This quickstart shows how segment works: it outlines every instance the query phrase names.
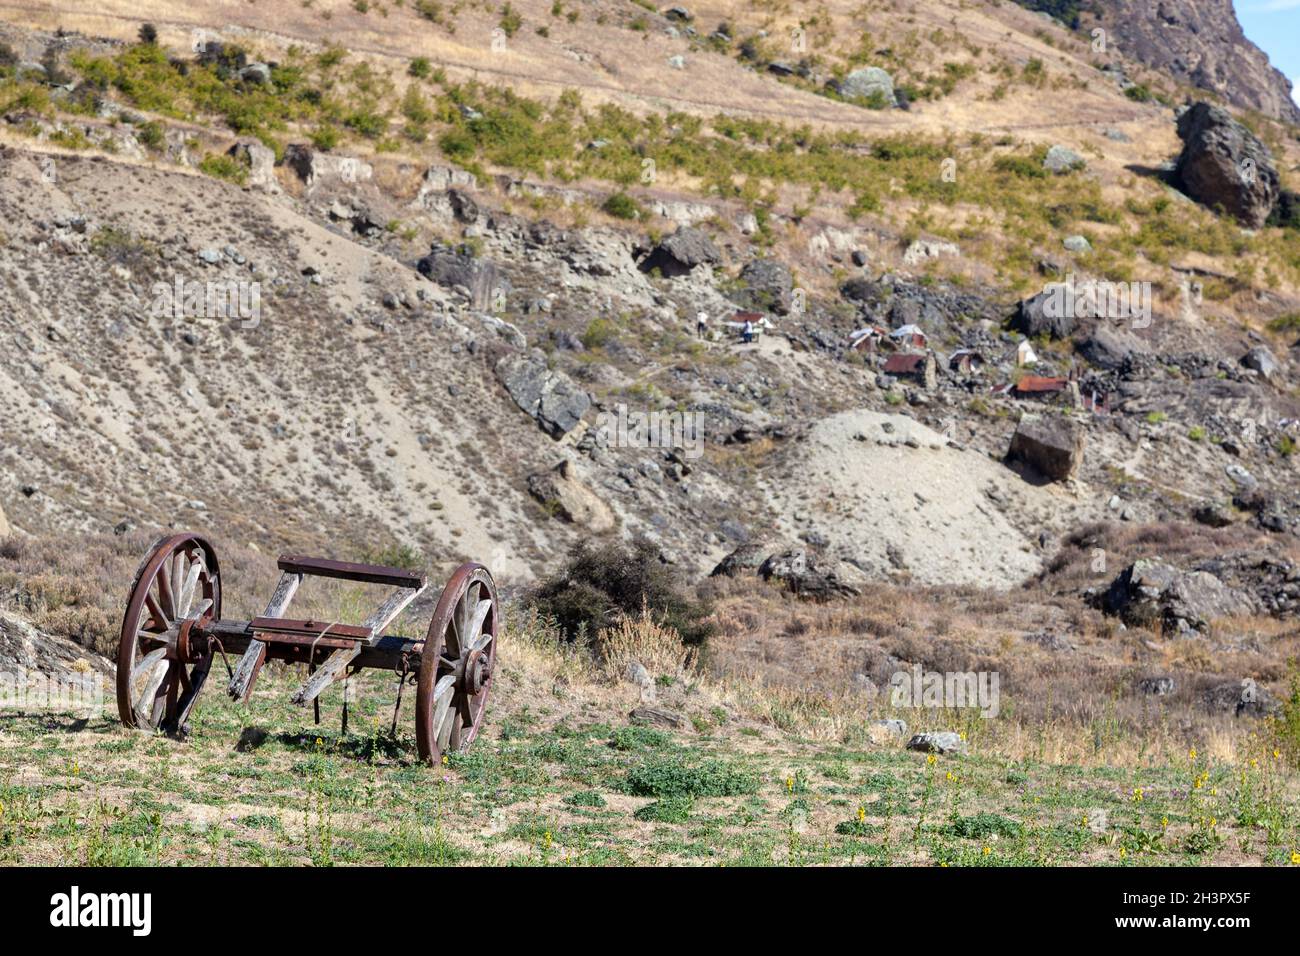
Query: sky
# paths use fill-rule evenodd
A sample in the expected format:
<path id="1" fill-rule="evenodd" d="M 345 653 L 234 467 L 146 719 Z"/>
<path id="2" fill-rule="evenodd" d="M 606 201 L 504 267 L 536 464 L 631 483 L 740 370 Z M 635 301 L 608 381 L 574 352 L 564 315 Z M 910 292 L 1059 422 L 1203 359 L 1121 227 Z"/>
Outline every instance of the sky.
<path id="1" fill-rule="evenodd" d="M 1293 84 L 1293 98 L 1300 104 L 1300 0 L 1234 0 L 1237 16 L 1247 37 L 1268 54 L 1271 62 L 1291 79 Z"/>

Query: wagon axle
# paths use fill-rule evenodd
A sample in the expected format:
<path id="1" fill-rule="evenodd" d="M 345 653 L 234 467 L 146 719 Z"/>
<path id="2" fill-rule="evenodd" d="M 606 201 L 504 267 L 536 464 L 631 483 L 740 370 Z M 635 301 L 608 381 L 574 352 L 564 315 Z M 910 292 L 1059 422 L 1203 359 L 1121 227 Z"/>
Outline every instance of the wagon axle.
<path id="1" fill-rule="evenodd" d="M 292 556 L 279 558 L 280 579 L 263 615 L 246 622 L 221 619 L 221 575 L 215 551 L 205 539 L 186 533 L 160 539 L 139 567 L 129 595 L 119 643 L 117 693 L 120 719 L 129 726 L 175 734 L 183 729 L 218 653 L 225 659 L 239 655 L 226 691 L 235 699 L 246 700 L 267 660 L 308 664 L 311 674 L 290 699 L 299 706 L 314 702 L 330 684 L 364 668 L 381 668 L 405 674 L 417 670 L 416 743 L 422 758 L 435 763 L 445 751 L 467 748 L 479 730 L 492 682 L 500 625 L 496 586 L 488 569 L 478 564 L 461 564 L 444 588 L 425 638 L 417 640 L 383 632 L 427 586 L 427 577 L 403 569 Z M 361 624 L 286 618 L 285 613 L 306 575 L 391 586 L 389 597 Z"/>

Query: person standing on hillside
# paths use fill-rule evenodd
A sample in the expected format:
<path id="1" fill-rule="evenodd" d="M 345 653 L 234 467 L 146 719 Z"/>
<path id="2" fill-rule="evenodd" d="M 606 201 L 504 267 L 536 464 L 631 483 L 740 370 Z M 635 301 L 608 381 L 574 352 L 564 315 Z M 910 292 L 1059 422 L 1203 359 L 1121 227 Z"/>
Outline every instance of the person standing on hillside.
<path id="1" fill-rule="evenodd" d="M 703 311 L 697 312 L 697 322 L 696 329 L 698 338 L 703 339 L 707 338 L 708 314 Z"/>

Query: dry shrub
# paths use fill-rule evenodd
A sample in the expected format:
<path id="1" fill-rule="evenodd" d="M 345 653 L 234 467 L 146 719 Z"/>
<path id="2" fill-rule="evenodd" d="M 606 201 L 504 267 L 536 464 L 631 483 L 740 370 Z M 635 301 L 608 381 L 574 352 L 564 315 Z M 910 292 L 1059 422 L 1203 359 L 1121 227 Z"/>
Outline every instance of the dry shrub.
<path id="1" fill-rule="evenodd" d="M 601 629 L 597 639 L 597 649 L 605 675 L 612 680 L 622 679 L 630 663 L 638 662 L 653 675 L 679 676 L 694 667 L 696 656 L 694 650 L 684 645 L 675 629 L 662 625 L 656 619 L 645 605 L 637 617 L 622 616 L 614 626 Z"/>

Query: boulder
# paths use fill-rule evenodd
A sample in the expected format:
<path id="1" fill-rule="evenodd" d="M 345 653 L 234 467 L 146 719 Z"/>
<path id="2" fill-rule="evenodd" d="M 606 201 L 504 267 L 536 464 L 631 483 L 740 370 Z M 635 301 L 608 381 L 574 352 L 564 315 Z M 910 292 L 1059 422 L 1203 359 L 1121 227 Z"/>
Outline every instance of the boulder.
<path id="1" fill-rule="evenodd" d="M 352 184 L 370 181 L 373 177 L 373 166 L 355 157 L 336 155 L 323 152 L 305 144 L 289 144 L 285 149 L 283 162 L 294 172 L 309 190 L 323 184 L 341 183 Z"/>
<path id="2" fill-rule="evenodd" d="M 554 438 L 558 438 L 575 428 L 591 405 L 589 396 L 562 372 L 550 369 L 547 365 L 545 354 L 535 349 L 527 354 L 515 353 L 502 359 L 496 366 L 496 375 L 518 406 L 534 418 L 543 429 Z"/>
<path id="3" fill-rule="evenodd" d="M 465 246 L 454 250 L 441 246 L 434 246 L 429 254 L 417 261 L 416 267 L 420 274 L 444 288 L 453 289 L 460 288 L 469 299 L 473 308 L 483 310 L 492 308 L 497 297 L 506 294 L 511 288 L 509 280 L 493 262 L 477 257 Z"/>
<path id="4" fill-rule="evenodd" d="M 608 506 L 576 476 L 570 462 L 565 460 L 552 470 L 531 475 L 527 479 L 528 492 L 557 517 L 595 533 L 606 532 L 615 526 L 614 514 Z"/>
<path id="5" fill-rule="evenodd" d="M 1059 145 L 1053 145 L 1047 152 L 1043 161 L 1043 167 L 1050 172 L 1057 174 L 1062 174 L 1086 167 L 1086 162 L 1080 154 L 1066 147 Z"/>
<path id="6" fill-rule="evenodd" d="M 818 599 L 824 599 L 840 596 L 855 596 L 860 593 L 859 589 L 848 583 L 839 571 L 825 565 L 802 549 L 792 548 L 768 556 L 758 568 L 758 574 L 766 581 L 775 580 L 785 585 L 798 595 Z"/>
<path id="7" fill-rule="evenodd" d="M 1281 370 L 1278 362 L 1269 349 L 1263 346 L 1256 346 L 1248 351 L 1240 360 L 1241 365 L 1257 372 L 1268 381 L 1272 382 Z"/>
<path id="8" fill-rule="evenodd" d="M 1064 339 L 1074 331 L 1075 319 L 1066 309 L 1051 307 L 1062 297 L 1054 296 L 1048 289 L 1020 302 L 1011 323 L 1013 328 L 1031 338 L 1046 335 L 1053 339 Z M 1058 311 L 1059 315 L 1051 314 Z"/>
<path id="9" fill-rule="evenodd" d="M 712 266 L 722 263 L 721 253 L 711 239 L 701 230 L 689 227 L 682 227 L 659 243 L 639 265 L 640 270 L 647 273 L 657 268 L 664 277 L 671 278 L 688 274 L 697 267 L 703 265 Z"/>
<path id="10" fill-rule="evenodd" d="M 270 192 L 279 192 L 280 188 L 275 176 L 274 169 L 276 160 L 274 150 L 255 140 L 237 142 L 228 150 L 228 154 L 250 170 L 246 181 L 248 186 Z"/>
<path id="11" fill-rule="evenodd" d="M 1105 323 L 1099 323 L 1089 335 L 1076 343 L 1076 351 L 1091 364 L 1101 369 L 1112 370 L 1120 369 L 1131 356 L 1145 351 L 1140 339 L 1126 329 L 1115 327 Z"/>
<path id="12" fill-rule="evenodd" d="M 789 313 L 792 301 L 793 281 L 791 271 L 785 264 L 773 259 L 756 259 L 746 264 L 739 276 L 745 287 L 740 296 L 741 304 L 753 309 L 785 315 Z"/>
<path id="13" fill-rule="evenodd" d="M 2 506 L 0 506 L 0 540 L 9 537 L 12 533 L 12 529 L 9 523 Z"/>
<path id="14" fill-rule="evenodd" d="M 1175 175 L 1182 190 L 1193 199 L 1213 209 L 1221 209 L 1249 228 L 1258 228 L 1264 225 L 1279 198 L 1280 180 L 1269 149 L 1224 109 L 1198 101 L 1178 119 L 1177 130 L 1185 145 L 1176 163 Z"/>
<path id="15" fill-rule="evenodd" d="M 924 732 L 915 735 L 909 740 L 906 746 L 908 750 L 939 754 L 964 754 L 967 750 L 967 743 L 957 732 Z"/>
<path id="16" fill-rule="evenodd" d="M 1065 237 L 1062 241 L 1064 248 L 1069 251 L 1079 254 L 1089 252 L 1092 248 L 1088 239 L 1084 236 L 1076 234 Z"/>
<path id="17" fill-rule="evenodd" d="M 1230 713 L 1236 716 L 1265 717 L 1277 714 L 1280 710 L 1280 705 L 1271 693 L 1261 687 L 1251 678 L 1227 681 L 1210 687 L 1203 693 L 1203 699 L 1207 707 L 1212 711 Z"/>
<path id="18" fill-rule="evenodd" d="M 1041 475 L 1053 481 L 1063 481 L 1073 478 L 1077 473 L 1082 461 L 1084 449 L 1084 434 L 1074 423 L 1062 417 L 1039 417 L 1026 414 L 1021 419 L 1012 437 L 1007 456 L 1008 461 L 1019 461 L 1031 467 Z"/>
<path id="19" fill-rule="evenodd" d="M 710 576 L 724 576 L 733 577 L 743 572 L 756 572 L 764 563 L 766 547 L 760 543 L 743 544 L 727 555 L 717 564 L 711 572 Z"/>
<path id="20" fill-rule="evenodd" d="M 870 102 L 882 102 L 885 107 L 892 107 L 896 105 L 894 82 L 890 73 L 880 67 L 866 67 L 850 72 L 838 85 L 838 91 L 845 99 L 861 99 Z"/>
<path id="21" fill-rule="evenodd" d="M 1130 625 L 1170 630 L 1176 633 L 1206 630 L 1213 621 L 1221 618 L 1256 613 L 1256 603 L 1248 593 L 1231 588 L 1212 573 L 1203 570 L 1183 572 L 1163 562 L 1151 559 L 1138 559 L 1118 575 L 1102 597 L 1102 608 Z"/>

